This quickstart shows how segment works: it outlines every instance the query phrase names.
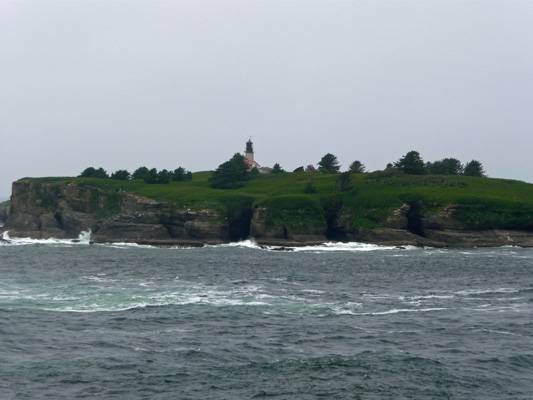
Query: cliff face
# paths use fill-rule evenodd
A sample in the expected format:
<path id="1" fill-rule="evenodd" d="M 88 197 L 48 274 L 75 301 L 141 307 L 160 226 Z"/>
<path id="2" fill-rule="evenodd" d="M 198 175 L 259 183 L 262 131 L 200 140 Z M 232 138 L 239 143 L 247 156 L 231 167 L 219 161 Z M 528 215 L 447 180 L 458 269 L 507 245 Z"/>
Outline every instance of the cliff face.
<path id="1" fill-rule="evenodd" d="M 0 226 L 7 222 L 8 217 L 9 213 L 9 206 L 0 206 Z"/>
<path id="2" fill-rule="evenodd" d="M 13 184 L 9 216 L 3 230 L 9 230 L 12 237 L 57 238 L 76 238 L 81 231 L 91 229 L 94 242 L 135 242 L 139 243 L 199 245 L 203 243 L 222 243 L 251 237 L 261 244 L 274 245 L 295 245 L 321 243 L 328 241 L 354 241 L 390 245 L 407 245 L 449 247 L 495 246 L 511 245 L 533 247 L 533 234 L 527 231 L 513 230 L 473 230 L 454 217 L 454 206 L 437 209 L 422 209 L 418 204 L 405 204 L 396 210 L 377 228 L 365 228 L 358 226 L 352 210 L 342 208 L 335 213 L 327 213 L 314 203 L 314 209 L 299 197 L 291 206 L 288 198 L 278 197 L 276 201 L 266 202 L 252 209 L 250 201 L 225 212 L 208 209 L 197 211 L 119 191 L 108 192 L 98 188 L 71 183 L 48 183 L 21 180 Z"/>
<path id="3" fill-rule="evenodd" d="M 162 241 L 176 239 L 209 243 L 228 242 L 228 224 L 223 216 L 212 210 L 203 210 L 199 212 L 178 208 L 172 204 L 164 203 L 125 193 L 116 193 L 108 194 L 99 188 L 72 184 L 61 184 L 17 181 L 13 185 L 9 220 L 3 229 L 10 230 L 11 236 L 28 236 L 38 238 L 56 237 L 61 238 L 76 238 L 82 230 L 91 229 L 93 240 L 99 242 L 135 241 L 137 242 L 149 240 Z"/>
<path id="4" fill-rule="evenodd" d="M 347 241 L 363 242 L 399 246 L 406 245 L 440 247 L 485 247 L 512 246 L 533 247 L 533 232 L 518 230 L 503 229 L 477 230 L 469 228 L 466 224 L 454 217 L 455 206 L 451 205 L 445 208 L 426 209 L 422 210 L 419 204 L 405 204 L 401 207 L 393 211 L 393 215 L 384 221 L 384 227 L 370 229 L 357 227 L 353 222 L 353 216 L 348 212 L 342 213 L 330 223 L 328 231 L 338 236 L 340 240 Z"/>

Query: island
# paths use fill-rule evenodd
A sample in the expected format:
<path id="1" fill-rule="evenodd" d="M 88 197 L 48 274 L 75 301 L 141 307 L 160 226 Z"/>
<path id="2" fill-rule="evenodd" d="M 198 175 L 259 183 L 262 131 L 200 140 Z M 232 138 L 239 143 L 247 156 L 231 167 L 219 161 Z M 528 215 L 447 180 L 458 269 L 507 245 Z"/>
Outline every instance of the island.
<path id="1" fill-rule="evenodd" d="M 533 185 L 520 181 L 459 175 L 414 175 L 391 169 L 369 173 L 330 174 L 311 172 L 256 173 L 234 188 L 224 189 L 211 187 L 213 172 L 195 172 L 186 180 L 149 184 L 140 179 L 117 180 L 88 177 L 23 178 L 13 183 L 9 211 L 4 210 L 2 231 L 9 231 L 10 237 L 57 238 L 75 238 L 83 231 L 91 230 L 93 242 L 131 242 L 157 245 L 196 246 L 225 243 L 249 239 L 261 245 L 284 246 L 308 245 L 334 241 L 368 243 L 398 246 L 466 247 L 513 246 L 533 247 Z M 340 180 L 342 174 L 346 182 Z"/>

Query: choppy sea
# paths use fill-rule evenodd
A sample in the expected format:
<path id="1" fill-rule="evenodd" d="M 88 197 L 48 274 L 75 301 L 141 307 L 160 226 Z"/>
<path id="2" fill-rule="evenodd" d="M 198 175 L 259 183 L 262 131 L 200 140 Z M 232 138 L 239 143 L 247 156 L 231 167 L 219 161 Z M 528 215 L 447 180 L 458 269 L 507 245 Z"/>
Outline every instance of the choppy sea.
<path id="1" fill-rule="evenodd" d="M 88 235 L 82 235 L 79 241 L 12 239 L 11 243 L 0 244 L 0 399 L 459 399 L 533 399 L 533 249 L 512 248 L 472 249 L 393 248 L 353 243 L 331 243 L 284 252 L 261 248 L 250 242 L 200 248 L 160 248 L 121 244 L 88 244 Z"/>

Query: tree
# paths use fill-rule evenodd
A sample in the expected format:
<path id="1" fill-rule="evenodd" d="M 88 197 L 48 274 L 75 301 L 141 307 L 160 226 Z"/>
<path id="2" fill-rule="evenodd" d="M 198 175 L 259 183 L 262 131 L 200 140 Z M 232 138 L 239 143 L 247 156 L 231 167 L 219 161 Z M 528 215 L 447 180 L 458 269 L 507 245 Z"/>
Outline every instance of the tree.
<path id="1" fill-rule="evenodd" d="M 427 170 L 430 174 L 439 175 L 457 175 L 461 174 L 463 170 L 463 166 L 461 162 L 454 158 L 445 158 L 445 159 L 433 162 L 434 163 L 428 162 L 426 165 Z"/>
<path id="2" fill-rule="evenodd" d="M 79 177 L 92 178 L 98 178 L 105 179 L 109 178 L 108 174 L 107 173 L 104 169 L 100 167 L 101 168 L 96 169 L 92 167 L 87 167 L 79 176 Z"/>
<path id="3" fill-rule="evenodd" d="M 192 180 L 192 172 L 188 171 L 182 167 L 177 167 L 172 174 L 172 180 L 175 181 L 181 181 Z"/>
<path id="4" fill-rule="evenodd" d="M 144 175 L 143 179 L 145 183 L 149 184 L 153 184 L 157 183 L 158 174 L 156 168 L 152 168 Z"/>
<path id="5" fill-rule="evenodd" d="M 483 177 L 485 176 L 485 172 L 481 163 L 480 162 L 476 160 L 472 160 L 465 165 L 464 169 L 463 174 L 467 176 L 472 176 Z"/>
<path id="6" fill-rule="evenodd" d="M 131 177 L 131 179 L 144 179 L 145 175 L 149 172 L 149 169 L 147 167 L 143 166 L 136 169 L 133 173 Z"/>
<path id="7" fill-rule="evenodd" d="M 351 173 L 365 173 L 366 171 L 364 164 L 357 160 L 355 160 L 350 164 L 349 169 L 348 171 Z"/>
<path id="8" fill-rule="evenodd" d="M 93 177 L 96 178 L 104 179 L 108 179 L 109 177 L 106 171 L 101 167 L 94 171 L 92 178 Z"/>
<path id="9" fill-rule="evenodd" d="M 180 166 L 173 171 L 171 180 L 175 181 L 179 181 L 192 180 L 192 173 L 184 168 Z"/>
<path id="10" fill-rule="evenodd" d="M 274 174 L 285 172 L 286 171 L 282 169 L 279 163 L 275 163 L 272 169 L 271 173 Z"/>
<path id="11" fill-rule="evenodd" d="M 421 175 L 426 172 L 424 163 L 420 155 L 417 151 L 411 151 L 407 153 L 407 154 L 394 164 L 394 166 L 404 173 L 408 174 L 417 175 Z"/>
<path id="12" fill-rule="evenodd" d="M 94 173 L 95 173 L 96 169 L 92 167 L 89 167 L 85 169 L 78 177 L 83 177 L 88 178 L 93 177 Z"/>
<path id="13" fill-rule="evenodd" d="M 113 172 L 111 176 L 111 179 L 118 180 L 126 180 L 130 179 L 130 173 L 126 170 L 118 170 L 114 172 Z"/>
<path id="14" fill-rule="evenodd" d="M 352 188 L 351 181 L 351 174 L 353 174 L 349 171 L 340 174 L 337 180 L 336 185 L 336 190 L 339 191 L 348 191 Z"/>
<path id="15" fill-rule="evenodd" d="M 332 174 L 337 173 L 339 172 L 340 166 L 337 159 L 333 154 L 329 153 L 322 157 L 322 158 L 318 164 L 319 166 L 319 171 L 323 173 L 328 173 Z"/>
<path id="16" fill-rule="evenodd" d="M 211 187 L 219 189 L 234 189 L 242 186 L 249 176 L 248 166 L 247 166 L 245 157 L 239 153 L 235 153 L 231 159 L 221 164 L 213 173 L 209 180 Z"/>
<path id="17" fill-rule="evenodd" d="M 157 173 L 157 176 L 156 183 L 161 184 L 167 184 L 170 182 L 172 175 L 173 174 L 169 171 L 165 169 L 163 169 Z"/>

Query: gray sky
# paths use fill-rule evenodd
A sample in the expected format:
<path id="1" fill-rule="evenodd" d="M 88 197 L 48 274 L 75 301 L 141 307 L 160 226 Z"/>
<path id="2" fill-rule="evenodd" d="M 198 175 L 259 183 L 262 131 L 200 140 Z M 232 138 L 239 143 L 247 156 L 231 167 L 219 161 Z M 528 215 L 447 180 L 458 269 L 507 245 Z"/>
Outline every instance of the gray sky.
<path id="1" fill-rule="evenodd" d="M 268 167 L 277 162 L 289 171 L 301 165 L 316 164 L 326 152 L 336 154 L 344 171 L 353 160 L 361 160 L 369 170 L 382 169 L 411 150 L 418 150 L 426 162 L 454 156 L 464 162 L 474 159 L 481 161 L 489 176 L 533 181 L 531 158 L 533 147 L 533 1 L 174 1 L 0 1 L 0 198 L 9 197 L 13 180 L 28 176 L 76 176 L 88 166 L 102 167 L 110 173 L 120 168 L 132 171 L 140 166 L 171 169 L 182 166 L 191 171 L 211 170 L 245 148 L 245 142 L 252 136 L 257 162 Z"/>

